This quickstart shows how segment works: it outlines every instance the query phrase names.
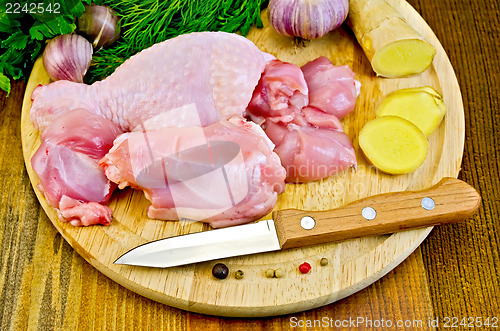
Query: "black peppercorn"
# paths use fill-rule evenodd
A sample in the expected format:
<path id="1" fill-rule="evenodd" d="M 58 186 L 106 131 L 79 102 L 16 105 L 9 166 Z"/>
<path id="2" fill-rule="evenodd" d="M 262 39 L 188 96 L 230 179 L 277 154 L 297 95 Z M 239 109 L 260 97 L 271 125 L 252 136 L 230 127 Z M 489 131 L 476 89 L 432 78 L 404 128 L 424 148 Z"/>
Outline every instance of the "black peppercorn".
<path id="1" fill-rule="evenodd" d="M 228 267 L 224 264 L 222 263 L 218 263 L 213 267 L 212 272 L 213 276 L 219 279 L 224 279 L 228 277 L 229 271 Z"/>

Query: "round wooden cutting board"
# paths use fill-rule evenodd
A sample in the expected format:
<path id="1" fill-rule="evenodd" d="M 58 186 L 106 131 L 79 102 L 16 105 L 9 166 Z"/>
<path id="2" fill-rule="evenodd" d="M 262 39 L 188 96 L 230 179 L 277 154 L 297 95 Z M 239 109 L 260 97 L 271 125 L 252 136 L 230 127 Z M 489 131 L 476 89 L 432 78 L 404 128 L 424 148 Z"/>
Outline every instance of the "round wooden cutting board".
<path id="1" fill-rule="evenodd" d="M 431 228 L 403 232 L 391 235 L 363 238 L 293 250 L 219 260 L 228 266 L 231 274 L 226 280 L 218 280 L 211 275 L 211 268 L 217 261 L 164 269 L 114 265 L 113 261 L 131 248 L 152 240 L 209 229 L 206 224 L 153 220 L 146 217 L 146 209 L 149 203 L 140 192 L 127 189 L 115 192 L 109 204 L 114 213 L 114 218 L 110 226 L 74 227 L 58 220 L 56 210 L 49 205 L 36 187 L 39 181 L 30 164 L 30 159 L 40 144 L 39 132 L 34 129 L 29 121 L 30 97 L 32 90 L 39 84 L 46 84 L 50 81 L 40 60 L 35 65 L 27 86 L 22 112 L 22 142 L 26 166 L 33 186 L 42 206 L 56 228 L 77 252 L 96 268 L 118 283 L 144 296 L 177 308 L 213 315 L 232 316 L 266 316 L 290 313 L 322 306 L 352 294 L 379 279 L 399 264 L 426 238 Z M 296 44 L 293 39 L 277 35 L 269 26 L 263 12 L 264 28 L 251 30 L 247 37 L 262 50 L 273 54 L 279 59 L 301 65 L 320 56 L 328 56 L 335 65 L 350 65 L 362 85 L 355 111 L 342 120 L 345 130 L 353 142 L 358 162 L 357 172 L 347 172 L 336 177 L 306 184 L 287 185 L 286 192 L 279 197 L 276 209 L 295 208 L 311 210 L 324 210 L 338 207 L 364 197 L 385 192 L 423 189 L 435 184 L 444 176 L 457 177 L 461 163 L 464 141 L 464 114 L 460 91 L 453 69 L 441 45 L 427 24 L 409 4 L 401 0 L 388 0 L 437 50 L 433 65 L 424 73 L 410 78 L 394 79 L 377 78 L 361 49 L 349 31 L 339 29 L 318 40 Z M 427 85 L 433 87 L 442 94 L 448 110 L 444 120 L 435 132 L 429 136 L 429 154 L 423 166 L 411 174 L 394 176 L 381 173 L 369 165 L 359 148 L 358 133 L 365 123 L 375 117 L 375 109 L 385 96 L 396 89 Z M 265 272 L 270 269 L 282 268 L 285 272 L 284 278 L 266 278 Z M 308 274 L 301 274 L 297 267 L 305 261 L 311 263 L 312 269 Z M 234 277 L 234 272 L 239 269 L 245 272 L 244 278 L 239 280 Z M 320 266 L 319 262 L 324 256 L 331 262 L 326 266 Z"/>

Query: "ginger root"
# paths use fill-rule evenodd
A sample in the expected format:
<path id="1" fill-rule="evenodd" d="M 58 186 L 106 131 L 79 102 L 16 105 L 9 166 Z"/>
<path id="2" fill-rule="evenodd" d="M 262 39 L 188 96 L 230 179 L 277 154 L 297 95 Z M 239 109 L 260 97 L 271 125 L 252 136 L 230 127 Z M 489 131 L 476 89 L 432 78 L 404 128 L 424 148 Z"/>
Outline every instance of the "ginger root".
<path id="1" fill-rule="evenodd" d="M 426 87 L 409 88 L 397 90 L 389 94 L 382 102 L 377 109 L 377 117 L 391 115 L 401 117 L 413 123 L 423 132 L 425 136 L 429 136 L 438 126 L 446 113 L 446 107 L 443 101 L 442 96 L 431 87 L 425 86 Z"/>
<path id="2" fill-rule="evenodd" d="M 350 0 L 350 6 L 348 18 L 348 22 L 376 74 L 380 76 L 394 78 L 403 77 L 421 73 L 430 66 L 436 52 L 435 48 L 410 26 L 393 7 L 383 0 Z"/>
<path id="3" fill-rule="evenodd" d="M 370 121 L 363 127 L 359 134 L 359 144 L 362 150 L 369 161 L 381 171 L 391 174 L 402 174 L 412 172 L 422 165 L 425 160 L 428 153 L 428 143 L 426 138 L 422 131 L 412 123 L 400 117 L 394 116 L 384 116 Z"/>

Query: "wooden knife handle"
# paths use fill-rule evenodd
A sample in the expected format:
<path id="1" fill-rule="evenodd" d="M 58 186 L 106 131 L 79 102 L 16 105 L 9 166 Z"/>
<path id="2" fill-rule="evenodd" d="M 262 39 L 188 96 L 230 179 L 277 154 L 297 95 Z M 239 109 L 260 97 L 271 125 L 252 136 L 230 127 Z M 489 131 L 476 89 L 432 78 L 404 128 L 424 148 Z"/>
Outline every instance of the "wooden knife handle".
<path id="1" fill-rule="evenodd" d="M 387 234 L 407 229 L 432 226 L 462 221 L 467 219 L 474 215 L 480 206 L 481 198 L 476 190 L 466 183 L 455 178 L 444 178 L 433 187 L 420 191 L 407 191 L 381 194 L 365 198 L 336 209 L 325 211 L 307 211 L 291 209 L 273 212 L 273 217 L 281 248 L 285 249 L 312 245 L 366 236 Z"/>

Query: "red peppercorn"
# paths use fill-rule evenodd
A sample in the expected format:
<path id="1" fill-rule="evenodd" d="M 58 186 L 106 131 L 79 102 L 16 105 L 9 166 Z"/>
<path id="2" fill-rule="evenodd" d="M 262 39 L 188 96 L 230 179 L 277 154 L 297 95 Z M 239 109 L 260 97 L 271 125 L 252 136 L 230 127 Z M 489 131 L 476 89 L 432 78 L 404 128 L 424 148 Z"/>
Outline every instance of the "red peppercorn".
<path id="1" fill-rule="evenodd" d="M 302 263 L 299 267 L 299 271 L 304 274 L 308 273 L 311 269 L 311 265 L 309 263 L 306 262 Z"/>

